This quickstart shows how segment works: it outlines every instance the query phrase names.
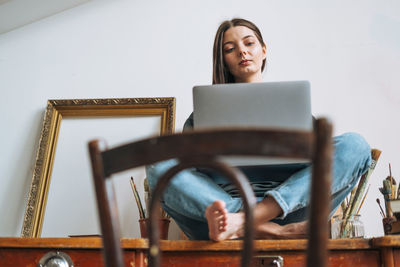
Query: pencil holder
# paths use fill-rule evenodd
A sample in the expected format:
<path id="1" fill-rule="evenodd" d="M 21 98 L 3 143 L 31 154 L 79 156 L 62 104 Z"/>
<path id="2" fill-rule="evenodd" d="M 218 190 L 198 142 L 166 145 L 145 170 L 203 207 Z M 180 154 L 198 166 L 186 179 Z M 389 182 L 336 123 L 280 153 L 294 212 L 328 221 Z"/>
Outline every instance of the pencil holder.
<path id="1" fill-rule="evenodd" d="M 387 235 L 400 234 L 400 221 L 394 216 L 390 216 L 392 217 L 387 217 L 382 219 L 383 227 L 385 235 Z"/>
<path id="2" fill-rule="evenodd" d="M 169 239 L 168 238 L 168 234 L 170 219 L 166 218 L 164 218 L 159 220 L 159 227 L 160 235 L 160 239 L 165 240 Z M 143 238 L 148 238 L 148 230 L 147 232 L 149 222 L 148 218 L 144 218 L 146 219 L 139 219 L 139 223 L 141 236 Z"/>
<path id="3" fill-rule="evenodd" d="M 331 238 L 333 239 L 346 238 L 363 238 L 364 236 L 364 226 L 361 220 L 360 219 L 360 215 L 354 215 L 347 219 L 342 219 L 338 216 L 334 216 L 334 220 L 331 229 Z"/>

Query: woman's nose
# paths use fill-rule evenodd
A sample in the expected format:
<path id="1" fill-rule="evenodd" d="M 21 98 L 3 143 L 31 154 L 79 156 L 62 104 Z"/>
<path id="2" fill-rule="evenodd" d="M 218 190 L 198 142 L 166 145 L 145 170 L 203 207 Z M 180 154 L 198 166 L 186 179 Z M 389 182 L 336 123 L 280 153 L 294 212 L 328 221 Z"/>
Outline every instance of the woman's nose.
<path id="1" fill-rule="evenodd" d="M 239 47 L 239 56 L 241 56 L 241 57 L 246 55 L 247 53 L 245 47 Z"/>

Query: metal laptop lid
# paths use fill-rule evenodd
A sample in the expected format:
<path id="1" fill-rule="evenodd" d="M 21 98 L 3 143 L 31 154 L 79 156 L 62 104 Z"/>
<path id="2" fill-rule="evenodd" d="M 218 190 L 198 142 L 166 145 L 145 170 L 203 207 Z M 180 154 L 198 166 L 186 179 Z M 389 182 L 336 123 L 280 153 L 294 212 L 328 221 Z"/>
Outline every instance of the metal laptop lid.
<path id="1" fill-rule="evenodd" d="M 310 85 L 309 81 L 286 81 L 284 82 L 250 83 L 222 84 L 203 86 L 195 86 L 193 89 L 194 113 L 194 129 L 245 127 L 262 127 L 312 131 L 312 123 Z M 265 164 L 281 164 L 306 162 L 302 160 L 272 159 L 267 160 L 258 158 L 254 159 L 240 157 L 236 160 L 231 161 L 228 163 L 238 166 L 256 165 Z"/>
<path id="2" fill-rule="evenodd" d="M 311 106 L 310 89 L 310 85 L 308 81 L 291 81 L 289 82 L 247 83 L 225 84 L 202 86 L 196 86 L 193 88 L 194 110 L 194 125 L 195 129 L 206 128 L 236 127 L 266 127 L 305 130 L 312 130 L 312 124 Z"/>

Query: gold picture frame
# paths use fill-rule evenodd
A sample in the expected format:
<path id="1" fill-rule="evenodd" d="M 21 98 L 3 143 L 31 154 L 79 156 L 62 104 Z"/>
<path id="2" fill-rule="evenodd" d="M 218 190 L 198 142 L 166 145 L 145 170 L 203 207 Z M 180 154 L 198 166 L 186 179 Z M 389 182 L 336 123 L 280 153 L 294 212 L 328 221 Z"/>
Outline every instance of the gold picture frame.
<path id="1" fill-rule="evenodd" d="M 175 112 L 175 106 L 176 100 L 172 97 L 162 97 L 158 98 L 124 98 L 102 99 L 82 99 L 60 100 L 48 100 L 41 133 L 30 190 L 26 207 L 21 235 L 23 237 L 40 237 L 43 223 L 53 164 L 61 122 L 63 118 L 102 117 L 157 116 L 161 116 L 160 134 L 170 134 L 174 132 Z"/>

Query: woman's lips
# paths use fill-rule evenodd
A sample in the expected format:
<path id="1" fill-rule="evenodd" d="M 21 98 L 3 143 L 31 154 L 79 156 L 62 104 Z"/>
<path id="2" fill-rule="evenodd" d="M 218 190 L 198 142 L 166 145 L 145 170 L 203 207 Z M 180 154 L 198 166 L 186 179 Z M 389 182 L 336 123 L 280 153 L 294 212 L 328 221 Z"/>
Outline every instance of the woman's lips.
<path id="1" fill-rule="evenodd" d="M 249 60 L 244 60 L 240 61 L 239 65 L 244 66 L 248 66 L 249 65 L 251 61 Z"/>

